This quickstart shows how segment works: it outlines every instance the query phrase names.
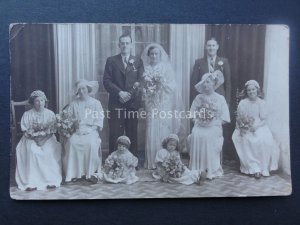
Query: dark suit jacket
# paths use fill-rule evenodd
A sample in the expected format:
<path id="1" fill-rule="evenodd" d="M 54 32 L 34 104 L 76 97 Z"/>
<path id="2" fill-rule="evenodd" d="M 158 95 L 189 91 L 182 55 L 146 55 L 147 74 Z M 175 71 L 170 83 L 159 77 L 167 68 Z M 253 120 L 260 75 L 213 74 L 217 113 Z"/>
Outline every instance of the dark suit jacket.
<path id="1" fill-rule="evenodd" d="M 224 76 L 224 84 L 219 87 L 216 91 L 218 93 L 224 96 L 228 104 L 230 105 L 231 95 L 231 73 L 229 64 L 227 59 L 222 57 L 217 56 L 215 61 L 215 65 L 214 69 L 222 71 L 222 72 Z M 205 58 L 197 59 L 195 62 L 192 75 L 191 78 L 191 88 L 190 102 L 191 100 L 191 103 L 198 93 L 199 94 L 196 90 L 194 86 L 199 82 L 204 74 L 209 72 L 207 57 L 203 57 Z M 222 61 L 224 65 L 219 65 L 221 64 Z"/>
<path id="2" fill-rule="evenodd" d="M 134 60 L 133 65 L 129 64 L 125 70 L 121 55 L 122 54 L 118 54 L 107 59 L 105 66 L 103 81 L 103 84 L 106 90 L 108 91 L 109 95 L 108 109 L 111 110 L 119 108 L 124 108 L 136 110 L 141 107 L 141 97 L 142 95 L 140 89 L 134 92 L 130 100 L 124 104 L 120 102 L 119 97 L 119 91 L 130 91 L 136 81 L 142 83 L 143 65 L 142 60 L 134 56 L 130 55 L 129 60 Z"/>

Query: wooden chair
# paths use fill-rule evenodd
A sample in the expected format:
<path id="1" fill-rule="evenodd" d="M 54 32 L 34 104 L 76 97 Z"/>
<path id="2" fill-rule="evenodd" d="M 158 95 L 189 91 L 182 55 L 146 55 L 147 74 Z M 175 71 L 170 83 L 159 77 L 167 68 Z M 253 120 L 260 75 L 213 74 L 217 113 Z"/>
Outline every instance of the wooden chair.
<path id="1" fill-rule="evenodd" d="M 22 114 L 31 108 L 31 106 L 28 102 L 28 100 L 18 102 L 11 100 L 11 115 L 10 119 L 11 125 L 11 156 L 10 160 L 11 164 L 10 166 L 11 170 L 10 169 L 11 175 L 11 182 L 10 180 L 11 185 L 15 185 L 15 179 L 14 179 L 16 164 L 16 148 L 17 144 L 20 140 L 23 134 L 20 124 Z"/>

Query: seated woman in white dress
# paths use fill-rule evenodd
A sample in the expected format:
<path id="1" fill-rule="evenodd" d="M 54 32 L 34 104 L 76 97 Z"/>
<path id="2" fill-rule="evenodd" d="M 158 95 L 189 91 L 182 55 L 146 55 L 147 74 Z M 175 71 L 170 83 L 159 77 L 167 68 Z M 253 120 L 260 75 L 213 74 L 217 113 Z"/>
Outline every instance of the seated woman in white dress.
<path id="1" fill-rule="evenodd" d="M 229 110 L 224 96 L 217 93 L 215 91 L 224 81 L 223 73 L 218 70 L 213 73 L 207 73 L 203 75 L 201 81 L 194 86 L 200 94 L 196 96 L 192 103 L 190 111 L 194 124 L 191 135 L 188 137 L 190 148 L 190 157 L 189 168 L 192 170 L 198 170 L 201 172 L 207 172 L 207 178 L 211 179 L 223 175 L 223 171 L 220 158 L 223 144 L 223 140 L 222 124 L 230 121 Z"/>
<path id="2" fill-rule="evenodd" d="M 129 150 L 130 145 L 131 143 L 130 139 L 126 136 L 120 136 L 117 140 L 116 147 L 117 145 L 117 150 L 110 154 L 105 161 L 104 169 L 100 178 L 102 180 L 109 183 L 119 183 L 132 184 L 138 181 L 138 177 L 136 176 L 136 172 L 135 168 L 138 164 L 138 160 Z"/>
<path id="3" fill-rule="evenodd" d="M 156 166 L 157 167 L 156 171 L 152 174 L 155 179 L 170 183 L 179 183 L 187 185 L 200 182 L 200 175 L 199 171 L 191 171 L 182 163 L 178 147 L 179 143 L 179 137 L 175 134 L 171 134 L 166 138 L 165 138 L 162 144 L 162 148 L 157 152 L 155 160 Z"/>
<path id="4" fill-rule="evenodd" d="M 75 87 L 76 99 L 71 102 L 67 109 L 69 115 L 76 120 L 76 131 L 67 140 L 65 144 L 65 153 L 63 159 L 63 166 L 66 182 L 75 181 L 79 178 L 84 178 L 94 183 L 97 183 L 97 176 L 96 172 L 100 172 L 101 168 L 101 140 L 98 132 L 102 130 L 104 114 L 102 106 L 100 102 L 94 98 L 90 96 L 96 93 L 98 89 L 98 82 L 93 81 L 80 80 L 76 82 Z"/>
<path id="5" fill-rule="evenodd" d="M 58 143 L 54 134 L 56 132 L 55 127 L 56 118 L 54 113 L 45 107 L 45 103 L 47 99 L 43 91 L 38 90 L 31 93 L 29 100 L 29 103 L 34 107 L 24 113 L 21 120 L 21 128 L 24 133 L 16 148 L 17 163 L 16 174 L 16 181 L 19 189 L 28 191 L 49 189 L 59 187 L 62 181 L 61 168 L 61 146 L 59 142 Z"/>
<path id="6" fill-rule="evenodd" d="M 237 119 L 236 128 L 232 136 L 233 142 L 240 160 L 240 169 L 242 173 L 253 175 L 258 179 L 262 176 L 270 176 L 269 172 L 278 168 L 279 153 L 279 149 L 274 140 L 271 132 L 266 123 L 267 115 L 266 110 L 265 101 L 259 97 L 261 92 L 258 82 L 254 80 L 251 80 L 245 83 L 244 93 L 245 99 L 241 100 L 238 106 L 237 113 Z"/>

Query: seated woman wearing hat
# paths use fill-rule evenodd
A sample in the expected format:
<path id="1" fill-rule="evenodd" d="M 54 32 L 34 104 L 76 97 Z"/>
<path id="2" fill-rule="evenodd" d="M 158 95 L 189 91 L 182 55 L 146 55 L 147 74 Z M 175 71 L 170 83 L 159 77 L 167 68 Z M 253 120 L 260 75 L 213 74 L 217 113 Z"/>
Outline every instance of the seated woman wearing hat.
<path id="1" fill-rule="evenodd" d="M 66 182 L 75 181 L 79 178 L 84 178 L 94 183 L 97 182 L 97 177 L 96 172 L 100 172 L 101 166 L 101 140 L 99 134 L 103 127 L 103 121 L 104 115 L 102 106 L 100 102 L 89 95 L 95 94 L 98 90 L 98 82 L 94 81 L 80 80 L 75 83 L 75 88 L 76 98 L 72 101 L 67 109 L 69 115 L 76 120 L 76 131 L 67 140 L 65 144 L 65 153 L 63 159 L 63 166 Z"/>
<path id="2" fill-rule="evenodd" d="M 55 127 L 56 118 L 54 113 L 45 107 L 45 103 L 47 99 L 43 91 L 37 90 L 32 92 L 29 99 L 29 103 L 34 107 L 24 113 L 21 120 L 21 128 L 24 133 L 16 148 L 17 165 L 16 170 L 16 181 L 19 189 L 28 191 L 49 189 L 59 187 L 62 181 L 61 168 L 61 145 L 57 141 L 55 135 L 52 135 L 56 132 Z"/>
<path id="3" fill-rule="evenodd" d="M 253 80 L 250 80 L 246 82 L 243 92 L 244 99 L 240 101 L 237 111 L 237 119 L 236 128 L 232 136 L 233 142 L 240 160 L 240 169 L 242 173 L 253 176 L 258 179 L 262 176 L 270 176 L 270 171 L 278 169 L 279 153 L 280 155 L 279 148 L 276 143 L 269 128 L 266 123 L 267 116 L 265 102 L 261 97 L 260 87 L 257 81 Z"/>
<path id="4" fill-rule="evenodd" d="M 191 133 L 188 138 L 190 147 L 190 157 L 189 168 L 192 170 L 198 170 L 201 172 L 206 172 L 206 177 L 210 179 L 224 175 L 220 159 L 223 143 L 222 123 L 230 122 L 229 110 L 224 96 L 217 93 L 215 91 L 224 81 L 223 73 L 218 70 L 212 73 L 207 73 L 203 75 L 201 81 L 194 86 L 199 93 L 195 98 L 192 103 L 190 111 L 194 126 Z"/>
<path id="5" fill-rule="evenodd" d="M 120 183 L 131 184 L 137 182 L 139 178 L 135 175 L 136 171 L 135 168 L 138 164 L 138 160 L 129 150 L 130 145 L 131 143 L 130 139 L 126 136 L 120 136 L 117 140 L 116 144 L 117 150 L 110 154 L 105 161 L 105 163 L 101 179 L 106 182 L 111 183 Z"/>

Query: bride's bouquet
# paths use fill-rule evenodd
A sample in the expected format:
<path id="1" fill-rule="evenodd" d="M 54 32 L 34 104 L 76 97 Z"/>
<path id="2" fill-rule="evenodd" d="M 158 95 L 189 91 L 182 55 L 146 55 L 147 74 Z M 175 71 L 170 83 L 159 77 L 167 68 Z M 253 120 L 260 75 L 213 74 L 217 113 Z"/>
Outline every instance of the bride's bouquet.
<path id="1" fill-rule="evenodd" d="M 76 126 L 77 120 L 72 117 L 68 111 L 64 110 L 61 113 L 56 115 L 56 124 L 58 132 L 61 135 L 68 138 L 76 131 Z"/>
<path id="2" fill-rule="evenodd" d="M 208 124 L 215 118 L 217 117 L 217 112 L 218 112 L 216 104 L 212 101 L 211 100 L 207 100 L 203 98 L 202 100 L 201 98 L 201 105 L 197 107 L 196 112 L 196 121 L 201 124 L 203 125 Z"/>
<path id="3" fill-rule="evenodd" d="M 49 134 L 53 133 L 53 132 L 55 128 L 53 121 L 46 124 L 38 123 L 39 122 L 34 122 L 32 125 L 26 132 L 27 135 L 32 138 L 39 137 L 44 137 Z"/>
<path id="4" fill-rule="evenodd" d="M 123 175 L 124 168 L 120 160 L 117 156 L 115 156 L 113 157 L 108 158 L 105 160 L 104 169 L 104 173 L 109 177 L 113 179 L 117 179 L 122 177 Z"/>
<path id="5" fill-rule="evenodd" d="M 237 126 L 240 131 L 240 134 L 243 135 L 250 131 L 251 131 L 251 127 L 252 129 L 255 121 L 255 119 L 253 117 L 249 116 L 248 115 L 244 113 L 239 113 L 241 114 L 238 114 L 236 121 Z"/>
<path id="6" fill-rule="evenodd" d="M 185 166 L 181 161 L 179 157 L 174 154 L 171 154 L 166 160 L 162 162 L 162 166 L 165 172 L 165 176 L 163 176 L 163 178 L 166 182 L 169 177 L 174 178 L 180 178 L 184 172 L 185 168 Z"/>
<path id="7" fill-rule="evenodd" d="M 156 69 L 146 70 L 143 76 L 145 83 L 145 97 L 147 98 L 148 102 L 152 104 L 153 105 L 157 105 L 160 101 L 161 96 L 166 86 L 166 82 L 164 78 L 162 77 L 161 72 L 159 68 L 154 68 Z"/>

